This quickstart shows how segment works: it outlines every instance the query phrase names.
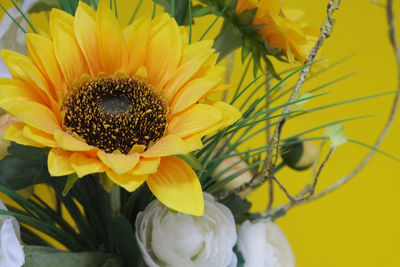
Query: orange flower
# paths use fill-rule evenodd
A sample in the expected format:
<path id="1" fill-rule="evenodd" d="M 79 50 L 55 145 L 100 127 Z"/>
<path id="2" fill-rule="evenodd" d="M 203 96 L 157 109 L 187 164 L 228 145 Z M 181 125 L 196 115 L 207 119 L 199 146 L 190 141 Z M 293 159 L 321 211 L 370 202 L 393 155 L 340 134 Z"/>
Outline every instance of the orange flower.
<path id="1" fill-rule="evenodd" d="M 299 21 L 302 15 L 301 12 L 293 10 L 283 10 L 279 0 L 238 0 L 236 11 L 237 14 L 250 9 L 257 8 L 255 16 L 253 20 L 253 25 L 265 25 L 259 31 L 266 39 L 270 47 L 280 49 L 286 54 L 288 61 L 292 63 L 296 60 L 301 62 L 305 62 L 306 58 L 314 43 L 316 38 L 312 30 Z"/>

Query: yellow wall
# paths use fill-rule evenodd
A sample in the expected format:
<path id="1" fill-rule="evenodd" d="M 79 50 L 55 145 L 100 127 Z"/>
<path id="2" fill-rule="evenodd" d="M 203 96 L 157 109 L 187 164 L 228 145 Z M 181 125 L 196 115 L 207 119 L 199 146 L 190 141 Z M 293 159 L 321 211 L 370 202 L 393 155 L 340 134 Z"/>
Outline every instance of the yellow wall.
<path id="1" fill-rule="evenodd" d="M 277 221 L 286 234 L 295 252 L 299 267 L 360 266 L 382 267 L 400 266 L 400 259 L 397 255 L 400 248 L 400 217 L 399 213 L 400 195 L 400 163 L 378 154 L 371 162 L 357 177 L 344 187 L 322 199 L 293 209 L 284 217 Z M 395 62 L 387 37 L 387 29 L 384 9 L 372 4 L 367 0 L 343 0 L 342 6 L 336 15 L 337 23 L 333 34 L 324 47 L 323 56 L 332 62 L 354 54 L 351 59 L 306 84 L 305 91 L 325 82 L 351 72 L 360 71 L 360 73 L 325 90 L 332 93 L 318 100 L 308 103 L 305 107 L 312 107 L 337 101 L 387 91 L 394 90 L 397 84 Z M 325 122 L 357 115 L 374 114 L 376 117 L 345 123 L 345 134 L 352 138 L 372 145 L 378 135 L 388 114 L 392 97 L 384 97 L 348 105 L 306 116 L 301 119 L 290 121 L 283 132 L 285 136 L 317 126 Z M 345 144 L 335 153 L 322 174 L 318 188 L 323 188 L 350 171 L 369 150 L 353 144 Z M 306 10 L 305 21 L 318 29 L 324 19 L 327 0 L 285 0 L 287 7 Z M 299 173 L 285 169 L 276 176 L 294 193 L 311 180 L 310 172 Z M 391 131 L 382 146 L 384 151 L 400 157 L 400 118 L 397 118 Z M 118 0 L 121 22 L 126 23 L 134 7 L 129 0 Z M 263 187 L 250 198 L 255 201 L 254 210 L 262 210 L 266 205 L 267 187 Z M 194 29 L 194 41 L 198 38 L 210 22 L 210 18 L 197 20 Z M 150 14 L 152 6 L 150 0 L 146 0 L 140 14 Z M 276 202 L 282 203 L 284 196 L 278 193 Z M 240 75 L 241 69 L 235 68 L 234 78 Z M 400 4 L 394 8 L 400 18 Z M 262 140 L 254 139 L 250 145 L 256 145 Z M 321 136 L 323 130 L 308 136 Z M 214 30 L 208 37 L 216 35 Z M 281 64 L 280 68 L 286 67 Z"/>
<path id="2" fill-rule="evenodd" d="M 358 176 L 344 187 L 318 201 L 295 208 L 277 222 L 285 232 L 294 250 L 299 267 L 335 266 L 400 266 L 400 259 L 397 254 L 400 248 L 400 217 L 399 213 L 400 195 L 400 163 L 378 154 Z M 351 54 L 355 54 L 351 59 L 307 84 L 304 89 L 309 88 L 344 74 L 356 71 L 360 73 L 327 89 L 331 94 L 323 98 L 325 103 L 386 91 L 395 90 L 397 84 L 395 60 L 387 36 L 387 27 L 384 9 L 365 0 L 342 1 L 342 7 L 336 14 L 337 23 L 333 34 L 324 47 L 323 54 L 331 62 Z M 326 121 L 362 114 L 376 114 L 375 117 L 345 124 L 345 135 L 372 145 L 387 118 L 392 100 L 391 96 L 344 106 L 294 121 L 285 130 L 286 135 L 321 124 Z M 345 174 L 361 160 L 368 150 L 352 144 L 344 144 L 335 154 L 322 174 L 319 188 L 323 188 Z M 305 21 L 318 28 L 325 16 L 326 1 L 304 0 L 300 1 L 286 0 L 287 7 L 306 10 Z M 381 149 L 400 158 L 400 118 L 397 117 L 391 130 Z M 309 171 L 301 176 L 292 171 L 286 170 L 278 174 L 278 178 L 294 192 L 310 178 Z M 252 198 L 257 200 L 257 208 L 261 208 L 265 205 L 267 188 L 263 188 Z M 400 6 L 397 0 L 395 10 L 400 18 Z M 400 19 L 395 23 L 400 29 Z"/>

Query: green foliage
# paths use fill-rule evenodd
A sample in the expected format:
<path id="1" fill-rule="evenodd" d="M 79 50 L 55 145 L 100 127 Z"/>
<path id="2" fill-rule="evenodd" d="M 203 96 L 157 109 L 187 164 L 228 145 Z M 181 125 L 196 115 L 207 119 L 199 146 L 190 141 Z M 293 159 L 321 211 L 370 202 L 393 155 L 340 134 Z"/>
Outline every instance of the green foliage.
<path id="1" fill-rule="evenodd" d="M 36 3 L 28 10 L 28 14 L 37 13 L 45 11 L 49 11 L 54 8 L 56 8 L 60 9 L 61 7 L 60 2 L 57 0 L 41 0 Z"/>
<path id="2" fill-rule="evenodd" d="M 202 16 L 213 13 L 219 18 L 220 16 L 224 18 L 224 22 L 220 32 L 215 41 L 215 48 L 220 54 L 218 60 L 220 60 L 240 47 L 242 47 L 242 62 L 244 62 L 249 55 L 252 55 L 253 61 L 253 69 L 254 77 L 256 77 L 258 72 L 261 68 L 261 60 L 263 60 L 267 69 L 266 70 L 275 78 L 279 80 L 280 78 L 276 72 L 268 56 L 272 56 L 280 60 L 284 60 L 284 53 L 279 49 L 271 48 L 265 38 L 258 31 L 265 25 L 253 25 L 252 22 L 256 13 L 256 9 L 246 10 L 239 14 L 236 14 L 236 7 L 237 1 L 211 0 L 200 0 L 205 5 L 197 8 L 198 10 L 194 16 Z"/>
<path id="3" fill-rule="evenodd" d="M 141 258 L 141 253 L 137 244 L 135 236 L 135 232 L 134 225 L 129 222 L 125 216 L 119 216 L 115 217 L 108 217 L 107 222 L 107 227 L 110 232 L 110 235 L 126 266 L 140 266 Z"/>
<path id="4" fill-rule="evenodd" d="M 236 267 L 244 267 L 245 265 L 245 260 L 242 254 L 238 249 L 237 245 L 235 245 L 233 249 L 233 250 L 237 257 L 237 263 Z"/>
<path id="5" fill-rule="evenodd" d="M 158 1 L 156 2 L 165 8 L 165 12 L 169 13 L 172 9 L 173 16 L 179 25 L 188 25 L 191 23 L 189 19 L 189 1 L 187 0 L 156 0 Z"/>
<path id="6" fill-rule="evenodd" d="M 22 189 L 37 184 L 46 183 L 52 178 L 48 172 L 47 163 L 47 151 L 37 148 L 17 144 L 12 142 L 8 149 L 9 154 L 4 159 L 0 161 L 0 181 L 15 190 Z"/>
<path id="7" fill-rule="evenodd" d="M 221 201 L 221 203 L 228 207 L 232 212 L 234 216 L 236 224 L 242 224 L 245 220 L 250 219 L 255 219 L 260 217 L 260 215 L 258 214 L 252 214 L 249 212 L 251 205 L 251 203 L 244 199 L 240 198 L 240 197 L 235 195 L 227 198 Z"/>
<path id="8" fill-rule="evenodd" d="M 75 15 L 76 10 L 78 6 L 79 0 L 59 0 L 60 5 L 62 10 L 72 15 Z M 89 5 L 93 4 L 94 7 L 96 7 L 97 3 L 93 1 L 89 0 L 80 0 L 82 1 Z"/>
<path id="9" fill-rule="evenodd" d="M 122 267 L 124 266 L 120 258 L 119 258 L 114 255 L 105 253 L 97 252 L 81 252 L 77 253 L 62 251 L 54 248 L 38 246 L 24 246 L 25 262 L 24 266 L 35 267 L 49 266 L 68 267 L 72 266 L 77 267 L 97 266 L 100 267 Z"/>
<path id="10" fill-rule="evenodd" d="M 62 196 L 65 197 L 76 182 L 77 182 L 79 178 L 76 174 L 72 174 L 68 176 L 67 179 L 64 189 L 62 192 Z"/>
<path id="11" fill-rule="evenodd" d="M 193 155 L 192 153 L 187 153 L 189 154 L 182 155 L 178 155 L 176 156 L 184 161 L 194 169 L 196 170 L 205 171 L 205 169 L 200 160 Z"/>

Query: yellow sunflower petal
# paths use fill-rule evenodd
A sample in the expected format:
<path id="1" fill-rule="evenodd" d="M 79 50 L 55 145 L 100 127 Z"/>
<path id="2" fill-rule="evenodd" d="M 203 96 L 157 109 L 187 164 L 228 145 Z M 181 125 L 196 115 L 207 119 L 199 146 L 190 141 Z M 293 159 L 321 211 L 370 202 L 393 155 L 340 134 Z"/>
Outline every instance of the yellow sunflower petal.
<path id="1" fill-rule="evenodd" d="M 218 58 L 218 54 L 215 53 L 210 56 L 207 59 L 202 65 L 199 69 L 191 78 L 192 79 L 196 79 L 204 77 L 214 73 L 215 72 L 214 77 L 215 75 L 215 74 L 220 76 L 221 78 L 223 74 L 223 72 L 221 72 L 221 67 L 223 71 L 224 69 L 224 67 L 215 65 Z"/>
<path id="2" fill-rule="evenodd" d="M 16 102 L 12 103 L 0 103 L 0 106 L 4 109 L 11 115 L 16 118 L 24 122 L 29 125 L 42 130 L 50 134 L 57 130 L 61 129 L 60 128 L 59 122 L 52 111 L 47 107 L 41 104 L 34 102 Z"/>
<path id="3" fill-rule="evenodd" d="M 99 55 L 101 64 L 104 71 L 109 74 L 113 74 L 119 70 L 125 70 L 126 68 L 128 58 L 127 56 L 127 46 L 124 38 L 123 33 L 118 21 L 115 17 L 112 11 L 107 6 L 104 1 L 101 1 L 98 7 L 97 14 L 97 31 L 99 50 Z"/>
<path id="4" fill-rule="evenodd" d="M 59 13 L 66 13 L 57 9 L 53 9 L 50 16 L 50 25 L 51 33 L 53 40 L 55 54 L 60 66 L 66 80 L 69 85 L 73 84 L 81 75 L 88 72 L 88 68 L 85 60 L 82 54 L 78 44 L 75 38 L 72 25 L 70 25 L 61 20 Z"/>
<path id="5" fill-rule="evenodd" d="M 97 75 L 101 71 L 101 67 L 99 59 L 98 44 L 97 35 L 96 14 L 93 9 L 83 2 L 79 0 L 79 4 L 75 16 L 74 24 L 74 28 L 75 36 L 83 54 L 87 62 L 92 75 Z"/>
<path id="6" fill-rule="evenodd" d="M 52 29 L 52 20 L 58 20 L 70 27 L 72 27 L 74 22 L 74 17 L 68 13 L 60 9 L 52 9 L 50 13 L 50 30 L 52 33 L 54 29 Z"/>
<path id="7" fill-rule="evenodd" d="M 155 35 L 149 42 L 145 64 L 148 74 L 148 82 L 157 89 L 162 88 L 168 80 L 173 72 L 177 69 L 181 56 L 181 42 L 179 30 L 175 20 L 171 18 Z"/>
<path id="8" fill-rule="evenodd" d="M 93 149 L 95 148 L 78 139 L 61 130 L 59 130 L 54 132 L 54 137 L 58 145 L 58 146 L 67 151 L 88 151 Z"/>
<path id="9" fill-rule="evenodd" d="M 58 102 L 62 100 L 62 97 L 66 89 L 61 70 L 59 66 L 54 52 L 54 48 L 52 42 L 48 39 L 40 35 L 29 33 L 25 35 L 28 48 L 30 54 L 41 71 L 45 75 L 48 80 L 52 82 L 54 90 L 54 95 L 58 96 Z"/>
<path id="10" fill-rule="evenodd" d="M 147 158 L 156 157 L 162 157 L 171 155 L 182 154 L 186 154 L 187 152 L 185 144 L 182 140 L 182 139 L 177 136 L 168 134 L 170 135 L 163 136 L 160 140 L 157 141 L 151 146 L 145 152 L 140 155 Z"/>
<path id="11" fill-rule="evenodd" d="M 15 52 L 3 49 L 1 52 L 1 56 L 7 66 L 10 73 L 14 78 L 22 80 L 26 82 L 34 88 L 36 88 L 43 92 L 47 97 L 49 102 L 55 103 L 53 98 L 57 97 L 51 93 L 53 93 L 46 79 L 40 71 L 35 65 L 33 61 L 28 57 Z"/>
<path id="12" fill-rule="evenodd" d="M 234 107 L 224 102 L 220 101 L 213 103 L 213 107 L 214 107 L 219 110 L 222 115 L 222 119 L 217 123 L 211 127 L 210 127 L 199 133 L 202 136 L 207 135 L 216 131 L 220 129 L 222 129 L 232 124 L 241 118 L 242 114 Z"/>
<path id="13" fill-rule="evenodd" d="M 139 67 L 143 66 L 146 54 L 148 43 L 149 30 L 151 25 L 151 21 L 150 21 L 144 17 L 142 17 L 124 29 L 124 34 L 127 41 L 129 57 L 129 60 L 127 70 L 130 75 L 134 75 L 139 68 Z"/>
<path id="14" fill-rule="evenodd" d="M 151 20 L 151 24 L 150 35 L 152 37 L 158 32 L 159 32 L 161 28 L 165 26 L 165 25 L 171 18 L 169 14 L 165 13 L 164 13 L 160 15 Z"/>
<path id="15" fill-rule="evenodd" d="M 26 125 L 26 124 L 22 122 L 18 122 L 9 126 L 4 134 L 3 138 L 10 141 L 13 141 L 19 144 L 37 147 L 43 147 L 45 146 L 41 144 L 32 140 L 33 139 L 28 138 L 23 135 L 23 130 Z"/>
<path id="16" fill-rule="evenodd" d="M 159 157 L 157 158 L 141 158 L 139 162 L 130 173 L 134 175 L 141 175 L 155 173 L 157 170 L 160 163 L 160 159 Z"/>
<path id="17" fill-rule="evenodd" d="M 202 104 L 196 104 L 187 110 L 179 114 L 176 114 L 171 120 L 168 125 L 167 133 L 175 135 L 182 137 L 188 136 L 202 131 L 210 127 L 215 124 L 222 119 L 221 112 L 216 108 L 210 105 Z"/>
<path id="18" fill-rule="evenodd" d="M 194 135 L 182 138 L 183 142 L 184 141 L 188 151 L 190 152 L 193 151 L 200 149 L 203 147 L 203 142 L 202 144 L 201 137 L 203 137 L 199 134 L 195 135 Z"/>
<path id="19" fill-rule="evenodd" d="M 184 49 L 182 54 L 181 65 L 185 64 L 189 62 L 193 61 L 194 58 L 201 54 L 208 55 L 212 54 L 214 51 L 214 49 L 212 49 L 213 44 L 213 40 L 205 40 L 197 42 L 191 44 Z"/>
<path id="20" fill-rule="evenodd" d="M 191 105 L 197 102 L 205 95 L 217 85 L 220 79 L 211 79 L 206 77 L 191 81 L 183 88 L 178 92 L 173 101 L 171 105 L 171 115 L 179 112 L 185 109 Z"/>
<path id="21" fill-rule="evenodd" d="M 42 99 L 35 91 L 30 88 L 28 84 L 20 80 L 14 79 L 10 79 L 0 78 L 0 103 L 4 103 L 5 105 L 9 105 L 15 103 L 23 101 L 42 103 Z"/>
<path id="22" fill-rule="evenodd" d="M 151 191 L 163 204 L 172 209 L 181 212 L 197 216 L 202 216 L 204 212 L 204 201 L 201 186 L 196 174 L 191 167 L 181 160 L 175 157 L 163 157 L 157 172 L 158 173 L 150 174 L 146 181 Z"/>
<path id="23" fill-rule="evenodd" d="M 104 165 L 97 159 L 95 158 L 91 158 L 87 157 L 82 153 L 78 152 L 74 152 L 70 157 L 71 165 L 74 170 L 78 176 L 78 177 L 82 177 L 89 174 L 103 172 L 105 171 Z"/>
<path id="24" fill-rule="evenodd" d="M 147 177 L 147 175 L 134 175 L 127 173 L 119 175 L 110 170 L 107 170 L 106 173 L 108 177 L 109 177 L 111 181 L 127 190 L 127 191 L 131 192 L 135 190 L 141 185 L 143 184 Z"/>
<path id="25" fill-rule="evenodd" d="M 54 148 L 50 150 L 48 157 L 48 169 L 51 176 L 62 176 L 71 174 L 75 172 L 71 164 L 70 157 L 72 153 L 63 150 L 58 148 Z"/>
<path id="26" fill-rule="evenodd" d="M 33 127 L 26 125 L 23 130 L 23 136 L 37 143 L 47 147 L 56 147 L 57 144 L 54 139 L 53 135 L 51 135 Z"/>
<path id="27" fill-rule="evenodd" d="M 197 52 L 197 54 L 193 55 L 186 62 L 182 59 L 181 64 L 177 70 L 172 74 L 169 80 L 164 89 L 164 94 L 167 99 L 171 99 L 175 94 L 200 68 L 209 58 L 212 54 L 214 50 L 207 47 L 208 41 L 205 45 L 206 49 L 202 50 L 197 49 L 197 47 L 204 47 L 200 46 L 190 45 L 186 50 L 192 51 L 192 50 Z M 188 53 L 190 52 L 183 51 L 183 56 Z M 196 48 L 189 49 L 194 46 Z"/>
<path id="28" fill-rule="evenodd" d="M 97 155 L 102 162 L 107 166 L 110 168 L 118 175 L 126 173 L 134 168 L 137 163 L 138 163 L 139 159 L 139 154 L 136 153 L 132 154 L 127 154 L 129 155 L 118 153 L 107 153 L 101 150 L 100 150 Z"/>

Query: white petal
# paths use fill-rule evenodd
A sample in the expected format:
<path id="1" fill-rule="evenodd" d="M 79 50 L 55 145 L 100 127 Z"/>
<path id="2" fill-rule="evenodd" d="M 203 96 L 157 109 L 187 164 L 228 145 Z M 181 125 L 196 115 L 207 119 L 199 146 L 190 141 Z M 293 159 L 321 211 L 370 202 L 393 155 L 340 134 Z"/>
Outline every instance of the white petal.
<path id="1" fill-rule="evenodd" d="M 238 236 L 238 248 L 242 254 L 245 260 L 245 267 L 295 267 L 295 260 L 293 252 L 284 234 L 279 227 L 269 220 L 261 220 L 253 222 L 246 221 L 241 225 Z"/>
<path id="2" fill-rule="evenodd" d="M 19 267 L 23 265 L 25 261 L 23 247 L 20 243 L 17 237 L 14 227 L 15 224 L 13 222 L 14 218 L 8 218 L 2 223 L 0 231 L 0 266 L 8 266 Z"/>
<path id="3" fill-rule="evenodd" d="M 237 259 L 233 251 L 233 247 L 236 242 L 236 231 L 234 219 L 232 214 L 228 208 L 221 204 L 216 202 L 211 195 L 204 193 L 205 205 L 205 214 L 201 217 L 184 214 L 174 214 L 171 212 L 157 200 L 149 204 L 144 211 L 138 214 L 136 222 L 136 237 L 144 259 L 147 265 L 151 267 L 160 266 L 181 266 L 206 267 L 213 266 L 230 267 L 236 266 Z"/>

